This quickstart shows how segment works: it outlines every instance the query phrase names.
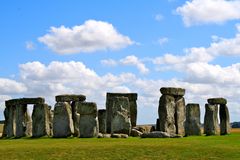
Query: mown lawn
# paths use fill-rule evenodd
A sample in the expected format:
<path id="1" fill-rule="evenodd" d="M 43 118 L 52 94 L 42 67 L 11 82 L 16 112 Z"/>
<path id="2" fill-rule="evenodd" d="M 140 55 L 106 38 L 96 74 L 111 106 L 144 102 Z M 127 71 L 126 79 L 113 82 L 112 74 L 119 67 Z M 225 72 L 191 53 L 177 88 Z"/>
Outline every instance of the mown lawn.
<path id="1" fill-rule="evenodd" d="M 235 133 L 225 136 L 212 136 L 188 137 L 176 139 L 142 139 L 138 138 L 118 139 L 99 139 L 95 138 L 89 139 L 81 139 L 77 138 L 59 139 L 48 138 L 34 139 L 29 138 L 5 140 L 5 139 L 0 140 L 0 159 L 6 160 L 15 159 L 65 159 L 63 160 L 72 159 L 97 159 L 101 160 L 106 159 L 134 159 L 138 160 L 153 159 L 196 159 L 203 160 L 219 159 L 223 160 L 227 159 L 240 159 L 240 133 Z"/>

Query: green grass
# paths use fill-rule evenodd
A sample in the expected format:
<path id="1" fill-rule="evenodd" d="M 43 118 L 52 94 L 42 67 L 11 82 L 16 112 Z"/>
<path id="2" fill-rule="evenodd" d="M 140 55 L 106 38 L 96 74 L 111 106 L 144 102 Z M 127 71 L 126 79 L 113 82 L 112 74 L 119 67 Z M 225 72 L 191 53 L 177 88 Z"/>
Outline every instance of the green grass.
<path id="1" fill-rule="evenodd" d="M 190 137 L 175 139 L 142 139 L 138 138 L 118 139 L 99 139 L 95 138 L 89 139 L 81 139 L 77 138 L 59 139 L 48 138 L 34 139 L 29 138 L 17 139 L 4 139 L 0 140 L 0 152 L 1 154 L 0 159 L 39 159 L 65 159 L 63 160 L 72 159 L 97 159 L 101 160 L 108 159 L 134 159 L 138 160 L 153 159 L 197 159 L 201 160 L 208 159 L 240 159 L 240 133 L 234 133 L 226 136 L 210 136 Z"/>

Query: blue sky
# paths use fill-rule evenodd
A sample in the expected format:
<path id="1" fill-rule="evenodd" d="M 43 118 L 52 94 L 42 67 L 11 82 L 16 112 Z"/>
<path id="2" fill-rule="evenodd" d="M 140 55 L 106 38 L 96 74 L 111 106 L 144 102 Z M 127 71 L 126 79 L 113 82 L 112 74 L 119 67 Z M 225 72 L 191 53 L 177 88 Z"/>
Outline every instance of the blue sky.
<path id="1" fill-rule="evenodd" d="M 225 0 L 194 0 L 190 1 L 176 0 L 165 0 L 161 1 L 153 0 L 112 1 L 108 0 L 97 1 L 57 0 L 48 1 L 44 0 L 36 2 L 11 0 L 1 2 L 0 9 L 0 45 L 0 94 L 1 114 L 4 108 L 4 101 L 11 98 L 44 96 L 49 104 L 54 105 L 54 96 L 63 93 L 85 94 L 88 101 L 97 102 L 99 108 L 105 108 L 105 92 L 135 92 L 139 93 L 138 106 L 138 123 L 155 123 L 157 116 L 158 100 L 161 95 L 159 89 L 166 86 L 186 88 L 186 103 L 201 103 L 201 120 L 204 115 L 204 105 L 209 97 L 227 97 L 232 121 L 239 121 L 240 107 L 240 89 L 240 62 L 240 0 L 229 1 Z M 0 114 L 2 120 L 4 115 Z"/>

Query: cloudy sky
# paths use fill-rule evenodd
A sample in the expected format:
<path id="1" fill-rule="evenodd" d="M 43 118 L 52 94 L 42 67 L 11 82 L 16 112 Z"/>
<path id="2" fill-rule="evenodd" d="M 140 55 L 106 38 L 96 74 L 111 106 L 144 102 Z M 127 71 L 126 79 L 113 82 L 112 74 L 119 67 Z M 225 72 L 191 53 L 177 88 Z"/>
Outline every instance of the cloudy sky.
<path id="1" fill-rule="evenodd" d="M 3 119 L 4 101 L 11 98 L 43 96 L 49 104 L 54 105 L 54 96 L 58 94 L 83 94 L 87 96 L 87 100 L 97 102 L 99 108 L 105 108 L 105 102 L 106 92 L 138 92 L 138 123 L 155 123 L 161 87 L 182 87 L 186 89 L 186 103 L 201 103 L 201 120 L 204 115 L 204 105 L 209 97 L 223 97 L 227 98 L 232 121 L 240 121 L 240 0 L 192 0 L 188 1 L 180 0 L 123 0 L 119 1 L 105 0 L 98 1 L 94 0 L 83 1 L 73 0 L 44 0 L 31 2 L 27 1 L 8 0 L 0 2 L 0 87 L 0 119 Z"/>

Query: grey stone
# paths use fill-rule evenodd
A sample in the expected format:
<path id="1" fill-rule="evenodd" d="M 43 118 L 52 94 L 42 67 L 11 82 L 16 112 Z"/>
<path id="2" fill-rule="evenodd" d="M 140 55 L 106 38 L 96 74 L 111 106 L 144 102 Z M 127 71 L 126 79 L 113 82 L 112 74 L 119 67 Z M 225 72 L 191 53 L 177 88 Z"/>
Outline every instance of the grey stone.
<path id="1" fill-rule="evenodd" d="M 121 133 L 129 135 L 131 131 L 131 127 L 130 116 L 129 109 L 130 111 L 129 101 L 127 97 L 115 97 L 113 103 L 112 111 L 111 132 L 114 133 Z"/>
<path id="2" fill-rule="evenodd" d="M 106 133 L 106 110 L 104 109 L 100 109 L 102 110 L 98 110 L 98 116 L 99 128 L 99 132 L 102 133 Z"/>
<path id="3" fill-rule="evenodd" d="M 70 94 L 72 95 L 68 94 L 64 94 L 66 95 L 57 95 L 55 98 L 57 103 L 58 102 L 72 102 L 73 101 L 78 102 L 78 101 L 82 102 L 86 100 L 86 96 L 84 95 L 78 95 Z"/>
<path id="4" fill-rule="evenodd" d="M 219 129 L 218 124 L 218 106 L 216 105 L 207 104 L 205 105 L 205 109 L 204 126 L 204 132 L 207 136 L 212 135 L 216 135 L 217 133 L 218 127 Z"/>
<path id="5" fill-rule="evenodd" d="M 73 123 L 72 118 L 71 107 L 69 103 L 65 102 L 57 102 L 55 105 L 54 109 L 53 126 L 53 137 L 59 138 L 64 137 L 68 137 L 72 135 L 74 131 Z"/>
<path id="6" fill-rule="evenodd" d="M 107 93 L 106 98 L 106 103 L 107 119 L 107 133 L 111 133 L 111 119 L 113 103 L 114 97 L 128 97 L 130 106 L 130 112 L 131 126 L 136 126 L 137 118 L 137 95 L 138 97 L 137 93 Z"/>
<path id="7" fill-rule="evenodd" d="M 206 101 L 208 101 L 208 103 L 213 105 L 216 104 L 223 104 L 223 105 L 227 104 L 227 100 L 224 98 L 210 98 Z"/>
<path id="8" fill-rule="evenodd" d="M 45 103 L 45 99 L 41 97 L 36 97 L 38 98 L 27 98 L 13 99 L 6 101 L 5 100 L 5 105 L 7 106 L 20 105 L 35 104 L 43 104 Z"/>
<path id="9" fill-rule="evenodd" d="M 50 136 L 53 136 L 53 121 L 54 111 L 50 109 L 52 108 L 49 108 L 49 122 L 50 132 Z"/>
<path id="10" fill-rule="evenodd" d="M 7 138 L 14 137 L 16 128 L 15 121 L 15 106 L 6 106 L 5 110 L 4 111 L 5 122 L 4 123 L 4 131 L 2 136 L 5 137 L 9 137 Z"/>
<path id="11" fill-rule="evenodd" d="M 201 131 L 200 116 L 200 108 L 199 104 L 195 104 L 191 103 L 192 104 L 187 104 L 186 109 L 186 117 L 185 128 L 185 132 L 186 136 L 195 135 L 201 135 Z"/>
<path id="12" fill-rule="evenodd" d="M 143 133 L 141 136 L 141 138 L 170 138 L 171 137 L 169 133 L 160 131 L 155 131 L 153 132 L 147 133 Z"/>
<path id="13" fill-rule="evenodd" d="M 98 138 L 111 138 L 111 134 L 105 134 L 99 133 L 98 136 Z"/>
<path id="14" fill-rule="evenodd" d="M 175 102 L 175 98 L 173 96 L 167 95 L 163 95 L 160 97 L 159 104 L 158 112 L 159 116 L 159 125 L 160 131 L 169 133 L 170 134 L 174 134 L 176 133 L 175 120 L 175 115 L 174 117 L 176 105 Z"/>
<path id="15" fill-rule="evenodd" d="M 160 90 L 160 92 L 164 95 L 180 96 L 184 96 L 185 92 L 185 89 L 181 88 L 166 87 L 162 87 Z"/>
<path id="16" fill-rule="evenodd" d="M 152 129 L 152 126 L 150 125 L 140 125 L 142 126 L 137 126 L 132 128 L 135 129 L 143 133 L 150 133 Z"/>
<path id="17" fill-rule="evenodd" d="M 184 124 L 186 119 L 185 101 L 186 100 L 182 97 L 179 97 L 175 98 L 175 105 L 176 103 L 175 111 L 175 122 L 176 130 L 176 134 L 184 136 L 185 134 L 185 128 Z"/>
<path id="18" fill-rule="evenodd" d="M 140 137 L 143 133 L 135 129 L 132 129 L 131 132 L 131 136 L 134 137 Z"/>
<path id="19" fill-rule="evenodd" d="M 18 104 L 16 107 L 15 113 L 16 119 L 15 121 L 16 125 L 16 131 L 15 136 L 16 138 L 20 138 L 26 136 L 26 132 L 25 132 L 27 129 L 27 125 L 26 125 L 28 113 L 27 112 L 27 105 L 23 104 Z"/>
<path id="20" fill-rule="evenodd" d="M 32 128 L 33 126 L 32 132 L 32 136 L 35 137 L 49 136 L 51 135 L 50 126 L 50 119 L 49 115 L 50 113 L 49 106 L 46 104 L 35 104 L 33 109 L 32 118 L 32 123 L 33 121 Z"/>
<path id="21" fill-rule="evenodd" d="M 118 134 L 114 133 L 116 134 L 111 134 L 111 138 L 128 138 L 128 135 L 126 134 Z"/>
<path id="22" fill-rule="evenodd" d="M 77 108 L 75 104 L 77 102 L 73 101 L 71 104 L 72 110 L 72 116 L 74 128 L 74 132 L 73 136 L 75 137 L 79 137 L 80 135 L 79 127 L 80 115 L 77 111 Z"/>
<path id="23" fill-rule="evenodd" d="M 80 137 L 82 138 L 86 138 L 97 137 L 99 132 L 99 127 L 97 113 L 97 107 L 96 103 L 88 102 L 76 102 L 77 111 L 80 115 L 79 127 Z"/>
<path id="24" fill-rule="evenodd" d="M 223 104 L 221 104 L 220 107 L 220 113 L 219 111 L 220 119 L 220 134 L 223 135 L 230 134 L 230 124 L 229 111 L 227 106 Z"/>

